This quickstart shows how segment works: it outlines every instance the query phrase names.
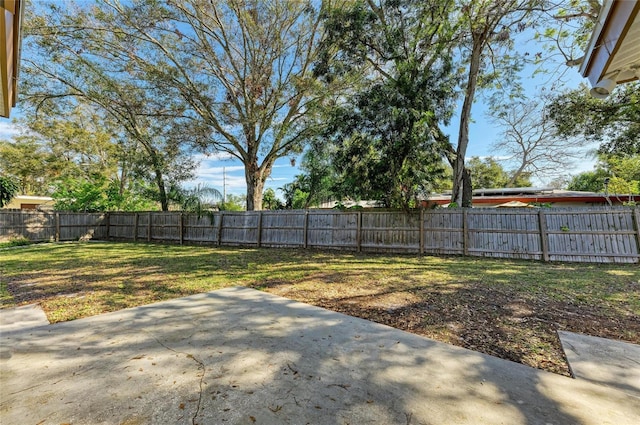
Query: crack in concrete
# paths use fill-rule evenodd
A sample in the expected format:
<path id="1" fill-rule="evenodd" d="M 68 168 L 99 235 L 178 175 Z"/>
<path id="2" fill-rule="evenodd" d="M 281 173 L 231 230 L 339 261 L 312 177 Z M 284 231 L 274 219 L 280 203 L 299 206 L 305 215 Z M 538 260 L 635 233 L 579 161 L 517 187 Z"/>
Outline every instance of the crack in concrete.
<path id="1" fill-rule="evenodd" d="M 203 392 L 203 386 L 204 378 L 206 370 L 204 363 L 199 359 L 192 354 L 174 349 L 168 346 L 161 341 L 154 335 L 150 334 L 151 337 L 160 345 L 166 349 L 172 352 L 179 354 L 184 354 L 188 358 L 192 360 L 198 364 L 198 370 L 202 370 L 199 382 L 199 396 L 197 402 L 195 413 L 192 417 L 192 425 L 197 425 L 196 420 L 198 416 L 202 400 Z"/>

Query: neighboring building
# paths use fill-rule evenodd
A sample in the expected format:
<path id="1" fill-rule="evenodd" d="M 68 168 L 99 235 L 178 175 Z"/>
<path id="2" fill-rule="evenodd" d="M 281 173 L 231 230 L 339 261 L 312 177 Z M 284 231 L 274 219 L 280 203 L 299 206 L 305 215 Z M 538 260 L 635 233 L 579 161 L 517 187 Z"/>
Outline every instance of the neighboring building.
<path id="1" fill-rule="evenodd" d="M 0 12 L 2 15 L 0 18 L 0 116 L 8 118 L 12 107 L 16 104 L 17 87 L 19 68 L 21 44 L 21 27 L 24 1 L 20 0 L 0 0 Z"/>
<path id="2" fill-rule="evenodd" d="M 547 188 L 499 188 L 497 189 L 479 189 L 473 191 L 472 205 L 476 208 L 515 207 L 540 206 L 563 207 L 619 206 L 631 201 L 640 203 L 640 195 L 625 195 L 559 190 Z M 427 208 L 438 206 L 447 207 L 451 200 L 451 195 L 431 195 L 422 205 Z"/>
<path id="3" fill-rule="evenodd" d="M 640 0 L 605 0 L 600 12 L 579 72 L 589 80 L 592 86 L 591 95 L 597 98 L 604 98 L 609 95 L 616 85 L 640 79 Z"/>
<path id="4" fill-rule="evenodd" d="M 54 200 L 50 197 L 34 196 L 18 195 L 13 198 L 8 204 L 3 207 L 5 209 L 13 209 L 34 210 L 53 209 L 54 204 Z"/>
<path id="5" fill-rule="evenodd" d="M 524 188 L 510 188 L 478 189 L 473 191 L 472 204 L 473 208 L 522 208 L 542 206 L 549 207 L 582 207 L 605 206 L 620 206 L 626 203 L 634 202 L 640 206 L 640 195 L 626 195 L 560 190 L 549 188 L 541 188 L 528 187 Z M 380 208 L 380 202 L 364 200 L 362 201 L 345 201 L 340 203 L 336 201 L 326 201 L 316 208 L 329 209 L 341 205 L 347 208 L 360 207 L 365 209 Z M 422 201 L 422 208 L 448 207 L 451 200 L 451 193 L 431 194 L 428 199 Z"/>

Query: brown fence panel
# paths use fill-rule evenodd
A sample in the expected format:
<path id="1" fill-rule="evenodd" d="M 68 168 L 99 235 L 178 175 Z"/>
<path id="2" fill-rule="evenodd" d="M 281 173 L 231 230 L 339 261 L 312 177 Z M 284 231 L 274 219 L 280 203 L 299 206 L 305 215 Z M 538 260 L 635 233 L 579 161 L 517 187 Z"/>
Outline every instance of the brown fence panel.
<path id="1" fill-rule="evenodd" d="M 59 229 L 58 240 L 63 241 L 101 239 L 106 238 L 106 214 L 102 213 L 85 213 L 63 212 L 53 213 L 59 221 L 58 228 Z"/>
<path id="2" fill-rule="evenodd" d="M 56 234 L 56 224 L 55 213 L 49 212 L 15 210 L 0 210 L 0 241 L 7 240 L 18 237 L 24 237 L 33 241 L 51 241 L 55 240 Z"/>
<path id="3" fill-rule="evenodd" d="M 310 211 L 308 216 L 307 233 L 307 246 L 321 248 L 347 249 L 354 250 L 358 247 L 357 239 L 358 233 L 358 212 L 326 211 Z"/>
<path id="4" fill-rule="evenodd" d="M 150 214 L 151 224 L 151 240 L 167 242 L 180 242 L 180 212 L 153 212 Z"/>
<path id="5" fill-rule="evenodd" d="M 110 212 L 107 217 L 108 223 L 108 233 L 107 238 L 131 240 L 135 240 L 135 213 L 123 212 Z"/>
<path id="6" fill-rule="evenodd" d="M 258 246 L 258 228 L 260 212 L 223 212 L 222 218 L 220 242 L 224 245 L 241 245 Z"/>
<path id="7" fill-rule="evenodd" d="M 217 244 L 218 240 L 218 229 L 220 217 L 219 213 L 201 215 L 193 214 L 185 214 L 183 217 L 183 238 L 184 242 L 206 243 L 213 244 Z"/>
<path id="8" fill-rule="evenodd" d="M 392 252 L 420 252 L 420 212 L 415 212 L 407 213 L 403 211 L 396 211 L 382 212 L 368 211 L 362 213 L 360 233 L 360 246 L 363 251 Z"/>
<path id="9" fill-rule="evenodd" d="M 616 208 L 614 209 L 591 210 L 586 214 L 573 210 L 549 210 L 544 213 L 547 223 L 547 227 L 549 250 L 550 261 L 588 262 L 603 263 L 615 262 L 620 263 L 638 263 L 638 248 L 637 233 L 634 228 L 633 209 L 627 208 Z"/>
<path id="10" fill-rule="evenodd" d="M 260 240 L 261 246 L 282 247 L 301 247 L 305 246 L 305 225 L 306 215 L 304 211 L 294 210 L 296 211 L 263 211 L 260 224 L 261 233 Z"/>
<path id="11" fill-rule="evenodd" d="M 500 258 L 542 259 L 542 251 L 538 216 L 538 212 L 532 209 L 515 210 L 495 209 L 474 209 L 468 211 L 466 215 L 466 225 L 468 236 L 468 246 L 465 251 L 472 256 L 484 256 Z"/>
<path id="12" fill-rule="evenodd" d="M 424 213 L 424 222 L 423 226 L 424 236 L 424 252 L 434 254 L 458 254 L 462 255 L 465 251 L 463 223 L 464 214 L 462 210 L 432 210 Z"/>

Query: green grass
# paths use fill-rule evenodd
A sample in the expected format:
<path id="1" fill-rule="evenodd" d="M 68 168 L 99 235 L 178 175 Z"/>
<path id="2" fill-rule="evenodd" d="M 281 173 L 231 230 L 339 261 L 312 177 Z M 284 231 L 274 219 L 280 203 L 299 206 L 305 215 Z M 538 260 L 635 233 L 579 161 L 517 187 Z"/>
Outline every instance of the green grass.
<path id="1" fill-rule="evenodd" d="M 13 238 L 6 241 L 0 242 L 0 249 L 3 248 L 8 248 L 29 245 L 33 243 L 29 239 L 22 237 L 16 237 L 18 238 Z"/>
<path id="2" fill-rule="evenodd" d="M 631 285 L 640 283 L 640 270 L 637 265 L 560 264 L 480 258 L 396 256 L 288 249 L 253 249 L 123 243 L 66 243 L 62 244 L 41 244 L 0 253 L 0 267 L 3 296 L 0 306 L 5 307 L 28 302 L 39 302 L 60 321 L 136 305 L 237 285 L 264 289 L 280 285 L 292 285 L 298 289 L 313 288 L 321 281 L 329 292 L 333 286 L 345 284 L 352 288 L 370 286 L 387 291 L 416 290 L 441 285 L 444 292 L 472 283 L 485 283 L 498 289 L 507 288 L 525 296 L 541 296 L 557 301 L 576 301 L 596 305 L 618 304 L 621 309 L 640 315 L 640 293 L 629 290 Z M 15 300 L 6 294 L 6 282 L 12 282 L 11 291 Z M 66 306 L 76 306 L 76 312 L 64 312 Z M 82 304 L 94 305 L 91 309 Z"/>
<path id="3" fill-rule="evenodd" d="M 558 328 L 640 343 L 640 268 L 636 265 L 567 264 L 480 258 L 383 255 L 297 249 L 264 249 L 124 243 L 65 243 L 61 244 L 41 244 L 0 251 L 0 307 L 4 308 L 27 303 L 40 303 L 51 322 L 65 321 L 231 286 L 247 286 L 376 321 L 441 340 L 564 374 L 562 353 L 554 331 Z"/>

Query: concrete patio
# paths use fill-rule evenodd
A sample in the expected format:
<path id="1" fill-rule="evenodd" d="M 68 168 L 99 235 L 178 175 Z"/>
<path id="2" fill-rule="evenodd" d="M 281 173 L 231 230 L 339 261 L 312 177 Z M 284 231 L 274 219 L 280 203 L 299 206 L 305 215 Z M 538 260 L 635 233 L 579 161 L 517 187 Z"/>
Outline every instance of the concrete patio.
<path id="1" fill-rule="evenodd" d="M 231 288 L 60 324 L 3 330 L 0 336 L 0 421 L 3 425 L 16 424 L 308 424 L 640 424 L 640 398 L 628 392 L 579 379 L 568 378 L 435 341 L 384 326 L 246 288 Z"/>

